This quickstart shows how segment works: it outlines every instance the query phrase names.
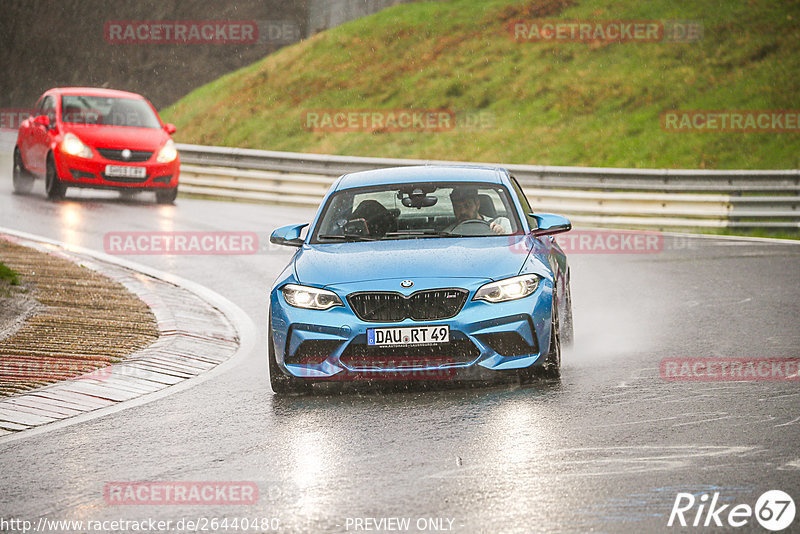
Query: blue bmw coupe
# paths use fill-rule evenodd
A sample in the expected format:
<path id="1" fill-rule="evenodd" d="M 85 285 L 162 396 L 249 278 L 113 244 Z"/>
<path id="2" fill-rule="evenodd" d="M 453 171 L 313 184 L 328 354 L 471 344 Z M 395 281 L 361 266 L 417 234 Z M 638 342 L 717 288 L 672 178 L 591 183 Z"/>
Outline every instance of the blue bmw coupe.
<path id="1" fill-rule="evenodd" d="M 343 175 L 332 185 L 312 223 L 282 227 L 271 235 L 271 242 L 299 249 L 274 284 L 270 296 L 268 348 L 270 382 L 275 393 L 311 391 L 313 383 L 336 380 L 483 380 L 512 373 L 524 383 L 540 377 L 556 379 L 560 377 L 561 344 L 572 339 L 572 317 L 567 258 L 552 236 L 572 229 L 569 220 L 558 215 L 534 213 L 516 179 L 503 168 L 449 165 L 381 169 Z"/>

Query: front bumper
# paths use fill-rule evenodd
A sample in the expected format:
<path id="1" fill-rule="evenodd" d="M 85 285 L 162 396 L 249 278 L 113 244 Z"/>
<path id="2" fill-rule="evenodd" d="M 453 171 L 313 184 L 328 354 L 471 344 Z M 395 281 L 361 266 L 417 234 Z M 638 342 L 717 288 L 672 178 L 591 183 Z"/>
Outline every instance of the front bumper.
<path id="1" fill-rule="evenodd" d="M 70 187 L 81 187 L 105 189 L 121 189 L 154 190 L 171 189 L 178 185 L 180 169 L 179 159 L 164 164 L 155 162 L 155 154 L 146 162 L 123 162 L 106 159 L 96 153 L 93 158 L 85 158 L 59 153 L 56 157 L 56 168 L 60 180 Z M 105 174 L 106 165 L 113 165 L 131 167 L 143 167 L 147 170 L 144 179 L 138 178 L 130 178 L 110 177 Z"/>
<path id="2" fill-rule="evenodd" d="M 519 369 L 542 363 L 550 343 L 553 283 L 542 278 L 536 291 L 526 298 L 502 303 L 492 303 L 471 300 L 482 281 L 471 284 L 466 304 L 455 317 L 443 320 L 417 321 L 409 319 L 391 323 L 366 322 L 358 319 L 345 298 L 352 290 L 333 288 L 345 304 L 325 311 L 300 309 L 287 304 L 279 288 L 272 291 L 270 302 L 270 317 L 275 356 L 279 366 L 288 374 L 298 377 L 321 380 L 438 380 L 481 380 L 496 376 L 496 371 Z M 390 348 L 367 346 L 367 330 L 372 328 L 447 325 L 450 330 L 450 342 L 444 344 Z M 452 287 L 452 281 L 443 281 L 437 287 Z"/>

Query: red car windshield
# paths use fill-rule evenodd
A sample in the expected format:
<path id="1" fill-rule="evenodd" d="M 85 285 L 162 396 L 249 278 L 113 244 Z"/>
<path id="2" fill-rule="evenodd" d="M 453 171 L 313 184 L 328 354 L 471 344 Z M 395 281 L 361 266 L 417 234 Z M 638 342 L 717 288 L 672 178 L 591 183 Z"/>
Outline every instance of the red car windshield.
<path id="1" fill-rule="evenodd" d="M 104 125 L 151 128 L 161 128 L 160 123 L 152 109 L 144 100 L 125 98 L 76 95 L 63 95 L 61 108 L 62 122 L 71 124 Z"/>

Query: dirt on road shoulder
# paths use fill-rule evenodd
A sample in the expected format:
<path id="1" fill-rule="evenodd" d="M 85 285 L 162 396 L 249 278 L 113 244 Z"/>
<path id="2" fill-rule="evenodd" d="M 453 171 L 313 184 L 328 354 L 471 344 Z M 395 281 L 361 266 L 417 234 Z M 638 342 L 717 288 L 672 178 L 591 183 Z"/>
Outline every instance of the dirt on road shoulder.
<path id="1" fill-rule="evenodd" d="M 0 293 L 0 306 L 5 310 L 0 327 L 0 396 L 7 396 L 105 367 L 151 345 L 159 337 L 156 319 L 148 306 L 122 285 L 94 271 L 62 258 L 13 243 L 0 234 L 0 262 L 20 274 L 20 286 L 5 286 L 6 291 Z"/>

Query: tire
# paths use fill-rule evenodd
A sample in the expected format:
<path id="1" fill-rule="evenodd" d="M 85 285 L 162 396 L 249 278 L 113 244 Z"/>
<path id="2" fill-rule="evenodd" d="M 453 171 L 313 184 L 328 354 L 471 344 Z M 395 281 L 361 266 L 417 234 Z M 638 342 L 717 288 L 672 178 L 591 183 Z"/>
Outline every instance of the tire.
<path id="1" fill-rule="evenodd" d="M 551 326 L 550 347 L 542 365 L 535 365 L 519 370 L 518 375 L 522 384 L 530 383 L 538 379 L 557 380 L 561 378 L 561 343 L 558 322 L 555 318 Z"/>
<path id="2" fill-rule="evenodd" d="M 574 328 L 572 308 L 571 293 L 569 282 L 567 282 L 566 295 L 566 306 L 565 315 L 562 328 L 561 336 L 561 340 L 564 346 L 569 347 L 573 345 L 574 341 Z"/>
<path id="3" fill-rule="evenodd" d="M 27 194 L 31 192 L 34 184 L 34 176 L 25 169 L 18 146 L 15 147 L 13 155 L 13 185 L 14 193 L 19 194 Z"/>
<path id="4" fill-rule="evenodd" d="M 174 204 L 177 197 L 178 191 L 178 187 L 169 189 L 156 191 L 156 202 L 159 204 Z"/>
<path id="5" fill-rule="evenodd" d="M 268 363 L 270 384 L 274 393 L 279 395 L 286 394 L 296 394 L 311 393 L 312 389 L 311 384 L 304 380 L 284 374 L 277 363 L 274 348 L 271 325 L 268 330 Z"/>
<path id="6" fill-rule="evenodd" d="M 46 190 L 47 198 L 51 200 L 63 200 L 66 194 L 67 188 L 58 176 L 54 161 L 52 156 L 48 156 L 46 170 Z"/>
<path id="7" fill-rule="evenodd" d="M 561 349 L 560 330 L 558 327 L 558 321 L 551 328 L 551 332 L 550 347 L 548 353 L 542 366 L 537 366 L 533 368 L 539 376 L 546 379 L 560 379 L 561 375 Z"/>

